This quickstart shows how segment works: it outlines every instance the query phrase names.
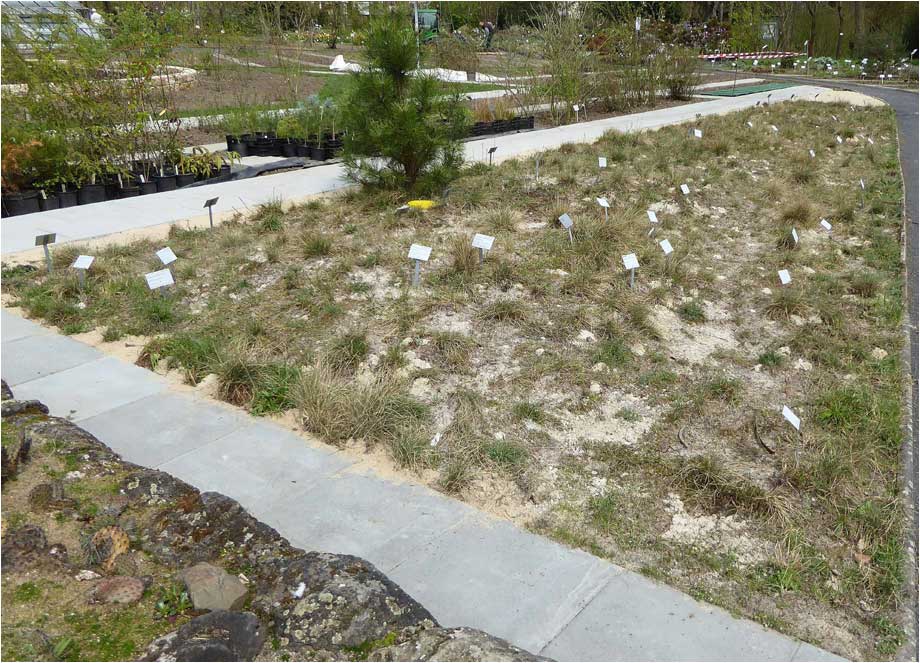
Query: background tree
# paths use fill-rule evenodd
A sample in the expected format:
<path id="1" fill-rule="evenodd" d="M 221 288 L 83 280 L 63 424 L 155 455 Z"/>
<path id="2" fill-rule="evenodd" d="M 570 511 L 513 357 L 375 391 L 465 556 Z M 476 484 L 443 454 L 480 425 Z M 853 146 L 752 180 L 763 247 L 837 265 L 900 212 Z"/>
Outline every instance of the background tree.
<path id="1" fill-rule="evenodd" d="M 352 74 L 351 87 L 343 107 L 343 158 L 350 177 L 361 183 L 388 186 L 398 186 L 420 192 L 429 192 L 442 187 L 457 174 L 463 161 L 460 139 L 466 135 L 469 123 L 468 113 L 458 95 L 446 95 L 440 82 L 430 77 L 412 74 L 418 55 L 415 33 L 399 16 L 384 16 L 371 22 L 365 41 L 366 54 L 369 65 L 365 70 Z"/>

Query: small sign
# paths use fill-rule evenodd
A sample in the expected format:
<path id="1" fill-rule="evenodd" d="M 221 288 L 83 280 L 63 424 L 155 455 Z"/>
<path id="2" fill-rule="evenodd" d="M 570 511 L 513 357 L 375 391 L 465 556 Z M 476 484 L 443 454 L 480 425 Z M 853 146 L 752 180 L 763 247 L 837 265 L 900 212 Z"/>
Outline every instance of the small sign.
<path id="1" fill-rule="evenodd" d="M 871 137 L 867 137 L 867 142 L 868 140 L 869 144 L 874 145 L 874 142 L 872 138 Z"/>
<path id="2" fill-rule="evenodd" d="M 837 135 L 835 138 L 838 144 L 842 144 L 843 142 L 841 136 Z"/>
<path id="3" fill-rule="evenodd" d="M 428 261 L 432 250 L 431 247 L 417 244 L 412 244 L 410 247 L 408 257 L 413 260 Z"/>
<path id="4" fill-rule="evenodd" d="M 788 270 L 784 269 L 777 271 L 782 285 L 786 285 L 790 283 L 792 279 L 790 274 Z"/>
<path id="5" fill-rule="evenodd" d="M 832 114 L 831 116 L 835 122 L 838 121 L 839 121 L 837 117 L 837 116 Z"/>
<path id="6" fill-rule="evenodd" d="M 37 235 L 35 238 L 35 246 L 45 246 L 56 242 L 56 233 L 49 233 L 47 234 Z"/>
<path id="7" fill-rule="evenodd" d="M 145 277 L 149 290 L 154 290 L 172 285 L 175 283 L 171 271 L 168 269 L 162 269 L 162 270 L 151 272 L 146 274 Z"/>
<path id="8" fill-rule="evenodd" d="M 79 255 L 72 265 L 73 268 L 78 269 L 89 269 L 94 260 L 94 256 L 84 255 Z"/>
<path id="9" fill-rule="evenodd" d="M 673 248 L 668 239 L 664 239 L 659 242 L 660 248 L 666 256 L 671 254 L 673 252 Z"/>
<path id="10" fill-rule="evenodd" d="M 702 130 L 697 129 L 693 129 L 693 136 L 698 139 L 700 139 L 704 136 Z"/>
<path id="11" fill-rule="evenodd" d="M 491 250 L 495 237 L 477 233 L 474 236 L 472 242 L 472 247 L 485 250 Z"/>
<path id="12" fill-rule="evenodd" d="M 580 109 L 580 107 L 578 104 L 574 104 L 573 107 L 574 112 L 578 113 Z"/>
<path id="13" fill-rule="evenodd" d="M 749 128 L 753 128 L 753 125 L 751 121 L 747 121 L 746 124 Z"/>
<path id="14" fill-rule="evenodd" d="M 860 186 L 863 191 L 866 188 L 864 180 L 861 177 L 860 179 Z"/>
<path id="15" fill-rule="evenodd" d="M 791 230 L 791 234 L 794 241 L 795 245 L 798 245 L 799 241 L 799 238 L 796 229 L 793 227 Z"/>
<path id="16" fill-rule="evenodd" d="M 782 410 L 782 414 L 785 419 L 798 431 L 800 430 L 800 419 L 789 407 L 784 405 Z"/>
<path id="17" fill-rule="evenodd" d="M 558 219 L 561 224 L 563 228 L 568 229 L 573 226 L 573 221 L 567 213 L 563 213 Z"/>
<path id="18" fill-rule="evenodd" d="M 659 222 L 655 211 L 651 210 L 647 210 L 647 215 L 650 223 L 654 224 L 658 224 Z"/>
<path id="19" fill-rule="evenodd" d="M 690 194 L 690 190 L 687 184 L 686 185 L 685 183 L 680 185 L 680 190 L 685 196 Z"/>
<path id="20" fill-rule="evenodd" d="M 597 203 L 602 207 L 605 208 L 609 208 L 610 206 L 609 201 L 604 197 L 598 197 L 600 198 L 596 198 Z"/>
<path id="21" fill-rule="evenodd" d="M 821 219 L 820 224 L 824 229 L 830 232 L 832 229 L 832 224 L 831 224 L 825 219 Z"/>
<path id="22" fill-rule="evenodd" d="M 216 197 L 211 199 L 206 200 L 203 207 L 205 208 L 209 208 L 213 206 L 218 202 L 219 198 L 220 197 Z"/>
<path id="23" fill-rule="evenodd" d="M 816 154 L 814 150 L 813 149 L 809 149 L 809 153 L 812 159 L 816 157 Z"/>
<path id="24" fill-rule="evenodd" d="M 771 128 L 774 132 L 778 132 L 778 127 L 775 125 L 770 125 Z"/>
<path id="25" fill-rule="evenodd" d="M 639 268 L 639 263 L 636 254 L 632 253 L 631 254 L 623 255 L 622 257 L 622 261 L 626 269 L 631 270 Z"/>
<path id="26" fill-rule="evenodd" d="M 164 265 L 168 265 L 177 260 L 177 257 L 170 247 L 165 247 L 156 252 L 156 255 L 161 261 Z"/>
<path id="27" fill-rule="evenodd" d="M 488 153 L 490 155 L 494 154 L 497 150 L 497 146 L 492 146 L 494 147 L 489 148 Z"/>
<path id="28" fill-rule="evenodd" d="M 601 168 L 606 168 L 607 166 L 607 158 L 605 157 L 598 157 L 598 167 Z"/>

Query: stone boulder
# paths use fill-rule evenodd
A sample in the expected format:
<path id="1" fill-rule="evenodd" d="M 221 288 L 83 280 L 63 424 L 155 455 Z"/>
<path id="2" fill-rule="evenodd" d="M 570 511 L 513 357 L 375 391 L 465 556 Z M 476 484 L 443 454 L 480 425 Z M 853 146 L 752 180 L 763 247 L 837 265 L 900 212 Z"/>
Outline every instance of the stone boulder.
<path id="1" fill-rule="evenodd" d="M 177 630 L 154 640 L 148 647 L 146 654 L 141 660 L 148 661 L 246 661 L 253 660 L 264 644 L 266 635 L 258 618 L 250 613 L 215 611 L 196 618 L 185 624 Z"/>
<path id="2" fill-rule="evenodd" d="M 407 628 L 436 626 L 436 622 L 429 612 L 367 561 L 354 556 L 309 552 L 286 564 L 274 587 L 265 590 L 253 603 L 254 610 L 268 615 L 282 647 L 294 653 L 296 658 L 317 659 L 340 659 L 344 653 L 383 639 L 393 632 L 398 633 Z"/>
<path id="3" fill-rule="evenodd" d="M 47 407 L 39 401 L 35 400 L 19 400 L 5 399 L 0 406 L 0 417 L 5 418 L 24 413 L 48 415 L 49 411 Z"/>
<path id="4" fill-rule="evenodd" d="M 551 659 L 539 657 L 512 645 L 506 641 L 478 630 L 466 628 L 457 628 L 447 629 L 438 627 L 421 630 L 411 638 L 402 643 L 381 648 L 369 653 L 368 660 L 375 661 L 546 661 Z"/>
<path id="5" fill-rule="evenodd" d="M 178 576 L 187 588 L 195 609 L 215 611 L 220 610 L 239 610 L 244 604 L 247 594 L 247 588 L 239 579 L 220 568 L 207 563 L 203 562 L 181 571 Z"/>
<path id="6" fill-rule="evenodd" d="M 7 400 L 13 399 L 13 393 L 8 385 L 4 380 L 0 380 L 0 400 L 6 401 Z"/>

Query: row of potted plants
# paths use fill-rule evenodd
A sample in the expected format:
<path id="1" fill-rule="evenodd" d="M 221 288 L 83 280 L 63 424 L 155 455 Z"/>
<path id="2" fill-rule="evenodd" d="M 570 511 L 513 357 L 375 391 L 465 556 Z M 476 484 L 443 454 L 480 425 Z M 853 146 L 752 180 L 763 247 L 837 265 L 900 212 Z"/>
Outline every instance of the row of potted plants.
<path id="1" fill-rule="evenodd" d="M 471 126 L 470 133 L 471 136 L 479 136 L 511 132 L 512 131 L 530 130 L 534 129 L 534 124 L 535 120 L 534 116 L 520 116 L 509 119 L 501 119 L 488 122 L 476 122 Z"/>
<path id="2" fill-rule="evenodd" d="M 5 192 L 2 197 L 2 216 L 6 217 L 144 195 L 173 190 L 201 181 L 223 178 L 230 174 L 232 162 L 239 161 L 240 155 L 232 152 L 224 154 L 209 153 L 201 148 L 194 148 L 191 154 L 183 155 L 173 164 L 166 165 L 140 160 L 111 169 L 97 177 L 94 175 L 84 182 L 33 182 L 31 186 L 14 191 Z"/>
<path id="3" fill-rule="evenodd" d="M 238 136 L 230 134 L 226 135 L 227 149 L 238 153 L 242 156 L 266 156 L 305 157 L 315 161 L 325 161 L 335 157 L 342 149 L 342 140 L 333 134 L 325 134 L 321 136 L 310 135 L 305 138 L 289 136 L 279 137 L 276 132 L 263 132 L 249 133 Z"/>

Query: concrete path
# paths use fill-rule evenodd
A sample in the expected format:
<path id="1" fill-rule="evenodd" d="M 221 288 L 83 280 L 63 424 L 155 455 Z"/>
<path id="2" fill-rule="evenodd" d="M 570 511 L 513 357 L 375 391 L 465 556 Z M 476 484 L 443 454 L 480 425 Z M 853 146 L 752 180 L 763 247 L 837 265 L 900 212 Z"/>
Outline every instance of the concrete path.
<path id="1" fill-rule="evenodd" d="M 43 212 L 5 219 L 0 226 L 0 253 L 8 255 L 34 249 L 35 235 L 56 232 L 58 243 L 81 241 L 127 231 L 183 221 L 207 223 L 207 214 L 202 205 L 207 198 L 220 197 L 214 209 L 216 219 L 241 211 L 251 210 L 260 204 L 276 199 L 297 202 L 319 194 L 351 186 L 340 163 L 263 177 L 204 186 L 147 196 Z M 725 98 L 536 131 L 503 135 L 465 143 L 465 157 L 472 161 L 488 161 L 487 149 L 496 145 L 495 161 L 500 161 L 556 148 L 565 143 L 594 141 L 610 130 L 626 132 L 654 129 L 693 120 L 698 115 L 724 114 L 752 106 L 765 100 L 768 93 Z M 801 85 L 771 92 L 773 102 L 789 99 L 794 93 L 799 99 L 813 94 L 822 88 Z"/>
<path id="2" fill-rule="evenodd" d="M 444 626 L 472 626 L 493 633 L 529 650 L 560 660 L 656 660 L 773 661 L 840 660 L 828 653 L 696 601 L 678 591 L 577 550 L 570 549 L 486 515 L 465 504 L 418 485 L 395 482 L 358 469 L 351 458 L 226 405 L 203 400 L 173 388 L 161 377 L 5 311 L 2 315 L 2 374 L 19 399 L 42 399 L 55 415 L 73 419 L 131 462 L 166 471 L 204 490 L 219 491 L 236 499 L 252 513 L 303 549 L 353 554 L 368 559 L 424 605 Z"/>

